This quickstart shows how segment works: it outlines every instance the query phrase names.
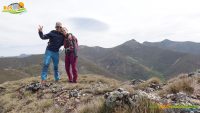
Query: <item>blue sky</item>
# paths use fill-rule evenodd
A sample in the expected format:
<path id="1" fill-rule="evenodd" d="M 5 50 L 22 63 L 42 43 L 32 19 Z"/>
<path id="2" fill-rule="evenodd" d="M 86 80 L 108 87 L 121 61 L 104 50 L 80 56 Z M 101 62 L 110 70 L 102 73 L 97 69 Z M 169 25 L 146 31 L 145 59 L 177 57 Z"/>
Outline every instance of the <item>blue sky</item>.
<path id="1" fill-rule="evenodd" d="M 168 39 L 176 41 L 191 41 L 200 42 L 200 13 L 199 0 L 58 0 L 24 0 L 25 8 L 27 8 L 27 12 L 19 15 L 15 15 L 7 13 L 0 12 L 0 56 L 14 56 L 22 53 L 31 54 L 39 54 L 44 53 L 48 41 L 41 40 L 38 35 L 37 30 L 39 24 L 44 26 L 43 32 L 47 33 L 53 29 L 56 21 L 62 22 L 69 30 L 77 36 L 80 45 L 108 47 L 113 47 L 131 39 L 135 39 L 140 42 L 147 41 L 160 41 L 167 38 Z M 0 8 L 11 3 L 21 1 L 15 0 L 0 0 Z"/>

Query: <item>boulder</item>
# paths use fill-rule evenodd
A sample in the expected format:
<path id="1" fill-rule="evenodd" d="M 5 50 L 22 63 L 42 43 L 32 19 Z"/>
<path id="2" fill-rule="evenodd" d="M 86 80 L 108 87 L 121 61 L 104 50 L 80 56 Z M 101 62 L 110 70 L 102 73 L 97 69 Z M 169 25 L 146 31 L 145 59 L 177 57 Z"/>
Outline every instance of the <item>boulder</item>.
<path id="1" fill-rule="evenodd" d="M 73 97 L 78 98 L 80 96 L 80 92 L 76 89 L 69 91 L 69 98 Z"/>
<path id="2" fill-rule="evenodd" d="M 104 96 L 104 97 L 106 100 L 105 102 L 107 106 L 112 107 L 117 106 L 121 106 L 133 104 L 133 101 L 131 96 L 130 93 L 122 88 L 120 88 L 115 91 L 106 93 Z"/>
<path id="3" fill-rule="evenodd" d="M 196 74 L 193 72 L 189 73 L 188 72 L 188 77 L 192 77 Z"/>
<path id="4" fill-rule="evenodd" d="M 42 87 L 41 83 L 37 82 L 33 82 L 35 83 L 32 83 L 26 86 L 26 90 L 33 91 L 31 92 L 36 92 Z"/>
<path id="5" fill-rule="evenodd" d="M 149 84 L 149 87 L 154 89 L 155 90 L 161 89 L 161 85 L 159 84 L 158 84 L 153 83 Z"/>
<path id="6" fill-rule="evenodd" d="M 6 88 L 2 87 L 0 87 L 0 94 L 6 91 Z"/>
<path id="7" fill-rule="evenodd" d="M 139 79 L 133 79 L 132 81 L 131 79 L 131 84 L 134 85 L 141 84 L 139 83 L 144 83 L 146 81 Z"/>

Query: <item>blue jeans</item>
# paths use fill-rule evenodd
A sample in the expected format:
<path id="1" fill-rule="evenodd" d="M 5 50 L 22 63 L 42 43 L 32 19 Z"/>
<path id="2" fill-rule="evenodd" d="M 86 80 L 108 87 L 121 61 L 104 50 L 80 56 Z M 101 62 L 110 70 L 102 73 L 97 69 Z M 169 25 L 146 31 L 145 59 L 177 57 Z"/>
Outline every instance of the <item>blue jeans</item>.
<path id="1" fill-rule="evenodd" d="M 41 78 L 42 80 L 46 80 L 47 78 L 47 74 L 49 65 L 51 61 L 51 59 L 52 59 L 54 67 L 54 78 L 56 81 L 60 79 L 60 76 L 58 71 L 59 57 L 59 52 L 55 52 L 48 50 L 46 50 L 44 57 L 43 66 L 41 74 Z"/>

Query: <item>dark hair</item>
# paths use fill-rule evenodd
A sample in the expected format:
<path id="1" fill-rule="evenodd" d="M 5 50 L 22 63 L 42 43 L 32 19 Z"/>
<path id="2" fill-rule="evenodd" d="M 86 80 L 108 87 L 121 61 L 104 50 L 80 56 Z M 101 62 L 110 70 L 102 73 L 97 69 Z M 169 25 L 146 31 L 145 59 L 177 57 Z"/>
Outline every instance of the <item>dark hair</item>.
<path id="1" fill-rule="evenodd" d="M 66 36 L 68 39 L 69 35 L 73 36 L 72 33 L 67 33 L 67 36 Z"/>
<path id="2" fill-rule="evenodd" d="M 72 35 L 72 33 L 68 33 L 68 37 L 70 35 Z"/>

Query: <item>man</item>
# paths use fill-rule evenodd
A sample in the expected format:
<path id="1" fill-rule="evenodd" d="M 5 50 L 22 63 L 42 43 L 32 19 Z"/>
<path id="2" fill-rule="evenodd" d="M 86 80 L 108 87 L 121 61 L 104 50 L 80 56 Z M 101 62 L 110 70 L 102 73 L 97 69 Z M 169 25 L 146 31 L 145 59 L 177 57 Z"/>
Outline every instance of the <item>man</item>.
<path id="1" fill-rule="evenodd" d="M 43 35 L 43 26 L 39 26 L 38 31 L 39 31 L 39 35 L 41 39 L 46 40 L 44 39 L 49 39 L 48 46 L 47 45 L 44 57 L 43 66 L 42 70 L 41 75 L 42 84 L 45 84 L 47 77 L 48 68 L 51 60 L 52 59 L 54 67 L 54 77 L 55 81 L 58 81 L 60 78 L 59 72 L 58 72 L 59 56 L 59 50 L 62 45 L 63 45 L 64 41 L 64 35 L 60 32 L 62 32 L 62 24 L 59 22 L 57 22 L 55 27 L 56 29 L 57 30 L 53 30 L 49 33 L 45 35 Z"/>

